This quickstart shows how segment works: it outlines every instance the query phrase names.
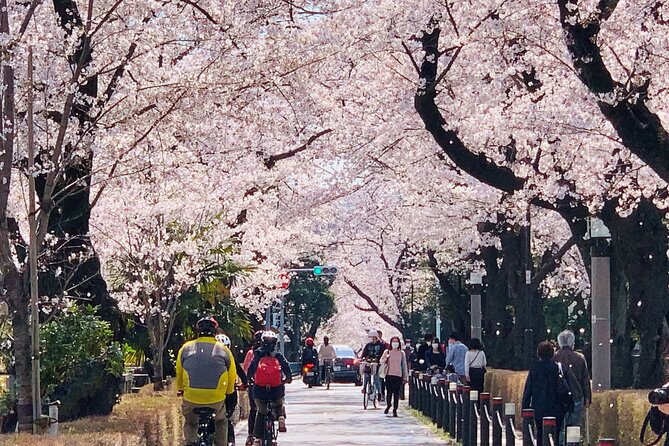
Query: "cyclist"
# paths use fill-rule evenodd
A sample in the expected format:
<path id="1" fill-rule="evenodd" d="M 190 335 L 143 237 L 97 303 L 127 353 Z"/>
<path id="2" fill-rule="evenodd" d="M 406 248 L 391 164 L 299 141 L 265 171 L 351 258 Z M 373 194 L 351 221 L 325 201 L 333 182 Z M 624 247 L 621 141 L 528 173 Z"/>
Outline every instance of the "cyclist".
<path id="1" fill-rule="evenodd" d="M 318 357 L 320 358 L 321 372 L 321 380 L 325 382 L 325 375 L 328 361 L 331 368 L 334 364 L 334 362 L 337 357 L 336 352 L 334 348 L 329 342 L 329 337 L 324 335 L 323 340 L 323 345 L 319 346 L 318 353 Z"/>
<path id="2" fill-rule="evenodd" d="M 237 377 L 235 362 L 231 351 L 214 337 L 219 327 L 217 321 L 211 317 L 204 317 L 197 322 L 195 328 L 198 335 L 197 339 L 186 342 L 178 352 L 176 367 L 176 384 L 178 395 L 183 396 L 184 434 L 187 445 L 195 445 L 197 440 L 198 420 L 199 416 L 192 411 L 197 408 L 206 407 L 215 409 L 215 446 L 228 446 L 228 430 L 226 414 L 234 411 L 236 402 L 233 396 Z"/>
<path id="3" fill-rule="evenodd" d="M 255 401 L 253 397 L 253 383 L 249 381 L 248 388 L 248 393 L 250 405 L 248 420 L 248 435 L 245 446 L 252 446 L 254 439 L 253 434 L 257 412 Z M 244 372 L 248 374 L 248 370 L 254 356 L 254 352 L 261 347 L 263 330 L 259 330 L 254 333 L 253 342 L 246 355 L 243 365 Z"/>
<path id="4" fill-rule="evenodd" d="M 254 431 L 254 446 L 261 446 L 264 433 L 264 417 L 267 413 L 269 402 L 273 402 L 278 415 L 279 432 L 286 432 L 285 418 L 283 410 L 283 400 L 285 396 L 285 383 L 292 383 L 292 375 L 289 364 L 281 353 L 275 351 L 278 340 L 277 334 L 268 330 L 262 333 L 261 347 L 254 352 L 254 356 L 249 368 L 248 377 L 254 382 L 253 395 L 258 412 L 255 420 Z"/>
<path id="5" fill-rule="evenodd" d="M 378 364 L 382 355 L 386 349 L 385 344 L 382 343 L 378 335 L 378 330 L 372 330 L 374 329 L 368 331 L 368 336 L 371 341 L 364 346 L 361 356 L 364 361 L 369 364 Z M 373 376 L 374 389 L 376 390 L 379 401 L 381 401 L 381 393 L 380 380 L 378 374 L 378 368 L 377 366 Z M 364 374 L 364 367 L 362 371 Z"/>
<path id="6" fill-rule="evenodd" d="M 309 337 L 305 340 L 305 347 L 302 353 L 302 358 L 301 363 L 302 365 L 301 370 L 304 370 L 305 364 L 313 364 L 316 368 L 316 380 L 319 381 L 319 356 L 317 351 L 314 346 L 314 342 L 313 338 Z M 320 381 L 315 384 L 320 386 Z"/>

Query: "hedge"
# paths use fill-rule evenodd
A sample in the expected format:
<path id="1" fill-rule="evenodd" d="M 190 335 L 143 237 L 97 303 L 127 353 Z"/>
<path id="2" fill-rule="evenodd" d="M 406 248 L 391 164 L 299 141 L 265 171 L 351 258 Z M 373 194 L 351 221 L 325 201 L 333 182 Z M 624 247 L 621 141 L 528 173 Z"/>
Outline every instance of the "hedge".
<path id="1" fill-rule="evenodd" d="M 41 436 L 37 437 L 27 434 L 0 435 L 0 446 L 181 446 L 183 442 L 183 420 L 181 412 L 181 398 L 176 396 L 174 391 L 156 392 L 151 391 L 152 385 L 147 385 L 137 394 L 124 395 L 121 402 L 115 406 L 111 415 L 88 417 L 72 422 L 60 423 L 60 434 L 56 437 Z M 240 392 L 240 410 L 235 418 L 245 417 L 248 412 L 248 399 L 245 392 Z"/>
<path id="2" fill-rule="evenodd" d="M 647 400 L 648 390 L 612 390 L 593 393 L 593 402 L 588 411 L 589 429 L 591 444 L 600 438 L 615 438 L 618 445 L 630 445 L 639 444 L 639 434 L 643 421 L 650 406 Z M 488 369 L 485 379 L 485 391 L 490 392 L 492 397 L 501 396 L 505 402 L 516 402 L 516 420 L 520 424 L 520 412 L 523 392 L 527 371 L 515 371 Z M 587 432 L 585 416 L 584 416 L 582 433 L 585 438 Z M 652 436 L 652 432 L 646 434 Z"/>

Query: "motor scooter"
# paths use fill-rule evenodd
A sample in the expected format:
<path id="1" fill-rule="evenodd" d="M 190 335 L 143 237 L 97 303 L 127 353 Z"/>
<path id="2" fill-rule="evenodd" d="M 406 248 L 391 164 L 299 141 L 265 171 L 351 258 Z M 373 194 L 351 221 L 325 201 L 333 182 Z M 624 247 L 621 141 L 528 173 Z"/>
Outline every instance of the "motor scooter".
<path id="1" fill-rule="evenodd" d="M 308 363 L 303 367 L 302 374 L 302 379 L 305 384 L 310 388 L 318 384 L 318 378 L 316 369 L 316 365 L 313 363 Z"/>

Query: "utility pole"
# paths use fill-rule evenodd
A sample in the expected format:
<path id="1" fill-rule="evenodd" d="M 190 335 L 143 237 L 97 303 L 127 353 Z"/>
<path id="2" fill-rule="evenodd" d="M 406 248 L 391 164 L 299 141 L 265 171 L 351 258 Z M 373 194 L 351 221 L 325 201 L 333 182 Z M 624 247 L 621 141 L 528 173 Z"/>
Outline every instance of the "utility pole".
<path id="1" fill-rule="evenodd" d="M 482 339 L 482 304 L 481 300 L 482 288 L 482 274 L 477 272 L 470 272 L 470 281 L 471 291 L 470 300 L 471 338 L 475 338 Z"/>
<path id="2" fill-rule="evenodd" d="M 523 354 L 523 360 L 525 367 L 529 369 L 531 365 L 535 349 L 534 342 L 533 323 L 532 300 L 532 291 L 531 287 L 532 275 L 531 231 L 531 222 L 530 205 L 528 204 L 526 212 L 526 224 L 523 230 L 523 240 L 521 244 L 523 251 L 523 287 L 525 298 L 525 312 L 526 316 L 525 321 L 525 329 L 523 342 L 525 346 Z"/>
<path id="3" fill-rule="evenodd" d="M 37 258 L 36 219 L 36 194 L 34 164 L 35 151 L 34 144 L 34 120 L 33 111 L 34 93 L 33 70 L 33 55 L 32 46 L 29 46 L 28 75 L 29 82 L 27 119 L 28 135 L 28 166 L 29 188 L 29 232 L 30 238 L 29 251 L 30 285 L 31 307 L 32 357 L 32 394 L 33 416 L 33 433 L 37 435 L 39 427 L 37 423 L 41 417 L 40 359 L 39 352 L 39 321 L 38 298 Z"/>
<path id="4" fill-rule="evenodd" d="M 611 288 L 610 283 L 610 247 L 609 243 L 610 233 L 602 221 L 595 218 L 589 218 L 589 236 L 592 242 L 591 249 L 591 308 L 592 334 L 592 380 L 596 391 L 607 390 L 611 388 L 611 347 L 610 340 L 611 336 L 610 307 Z"/>

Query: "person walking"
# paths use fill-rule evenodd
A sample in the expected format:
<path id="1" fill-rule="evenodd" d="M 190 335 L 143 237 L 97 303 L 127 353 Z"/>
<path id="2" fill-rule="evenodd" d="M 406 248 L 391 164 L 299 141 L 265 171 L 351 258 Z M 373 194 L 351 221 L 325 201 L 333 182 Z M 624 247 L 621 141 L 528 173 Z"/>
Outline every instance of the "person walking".
<path id="1" fill-rule="evenodd" d="M 564 407 L 561 402 L 558 392 L 559 366 L 553 361 L 554 349 L 553 345 L 547 341 L 542 341 L 537 348 L 537 354 L 540 360 L 531 367 L 526 380 L 522 402 L 522 409 L 533 409 L 536 427 L 537 446 L 548 446 L 543 444 L 543 417 L 556 417 L 556 431 L 561 432 L 564 416 Z"/>
<path id="2" fill-rule="evenodd" d="M 401 350 L 400 338 L 395 336 L 391 338 L 390 344 L 390 348 L 384 351 L 380 363 L 387 367 L 386 374 L 386 385 L 387 395 L 386 402 L 387 406 L 384 413 L 388 415 L 392 402 L 393 412 L 393 417 L 398 417 L 397 412 L 399 401 L 401 388 L 408 382 L 408 367 L 405 353 Z"/>
<path id="3" fill-rule="evenodd" d="M 459 334 L 453 331 L 449 336 L 448 342 L 449 342 L 448 352 L 446 360 L 446 365 L 453 365 L 456 373 L 459 375 L 461 381 L 466 381 L 465 372 L 465 356 L 468 350 L 467 346 L 461 342 Z"/>
<path id="4" fill-rule="evenodd" d="M 441 347 L 439 339 L 435 337 L 432 341 L 431 350 L 426 351 L 424 359 L 428 370 L 433 367 L 437 369 L 442 370 L 446 367 L 446 356 Z"/>
<path id="5" fill-rule="evenodd" d="M 483 345 L 479 338 L 472 338 L 467 352 L 465 356 L 465 375 L 467 382 L 472 390 L 476 390 L 480 393 L 483 392 L 484 386 L 484 376 L 486 372 L 487 361 Z"/>
<path id="6" fill-rule="evenodd" d="M 427 367 L 425 363 L 425 353 L 431 349 L 432 340 L 434 336 L 430 333 L 425 333 L 423 342 L 417 347 L 415 361 L 413 364 L 413 370 L 422 371 L 426 371 Z"/>
<path id="7" fill-rule="evenodd" d="M 553 358 L 555 362 L 561 363 L 567 379 L 568 379 L 574 402 L 574 410 L 565 414 L 564 423 L 565 426 L 580 426 L 583 410 L 590 405 L 592 397 L 591 387 L 586 359 L 583 354 L 574 351 L 575 337 L 574 333 L 569 330 L 563 330 L 557 337 L 558 344 L 560 348 L 555 354 Z M 562 430 L 560 432 L 561 440 L 561 444 L 565 444 L 562 438 L 564 436 Z"/>

